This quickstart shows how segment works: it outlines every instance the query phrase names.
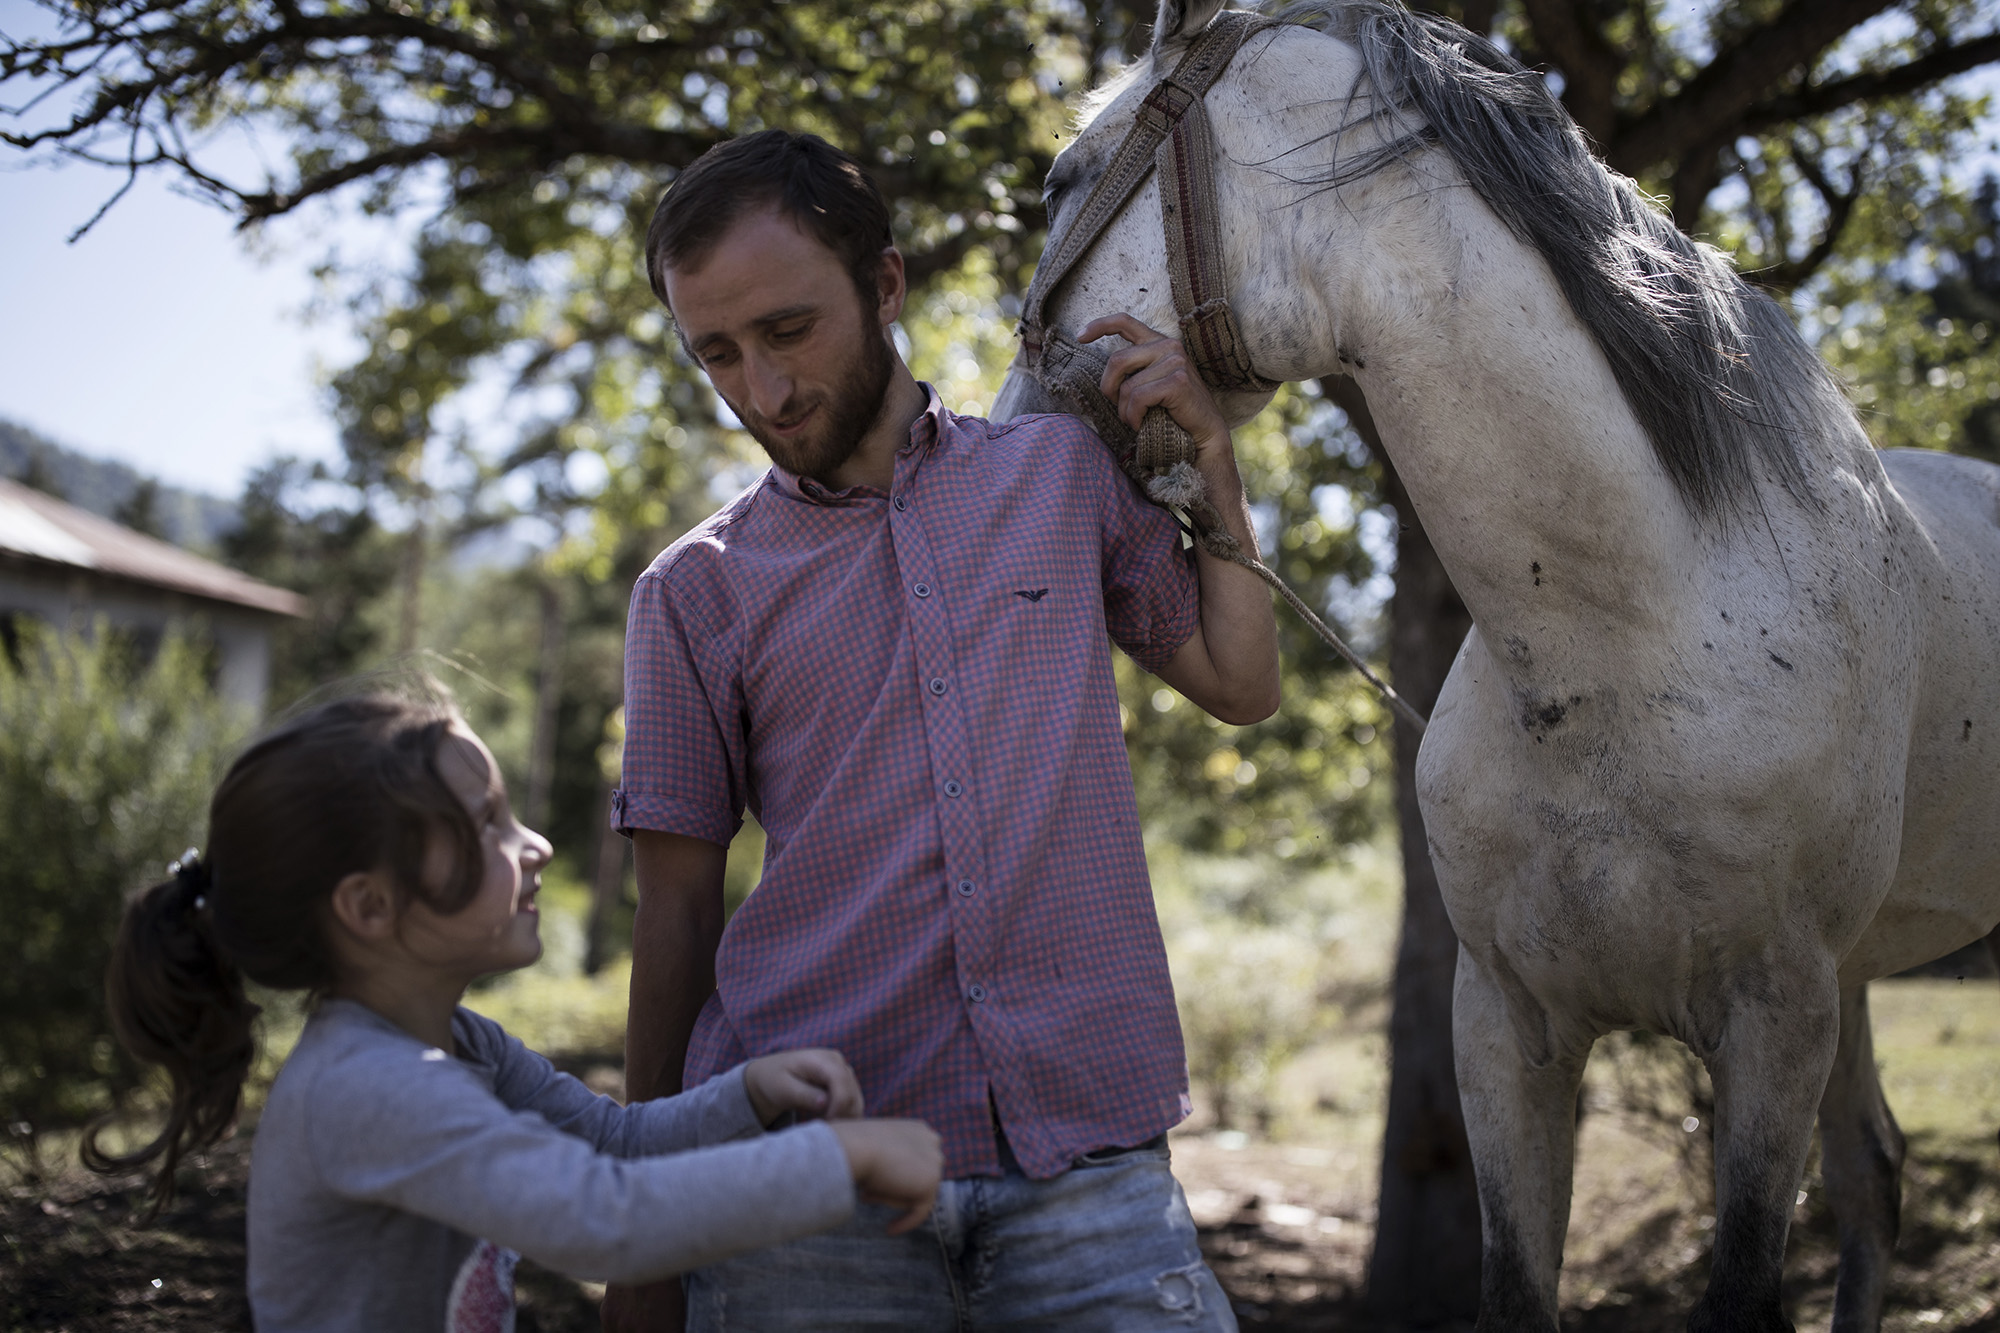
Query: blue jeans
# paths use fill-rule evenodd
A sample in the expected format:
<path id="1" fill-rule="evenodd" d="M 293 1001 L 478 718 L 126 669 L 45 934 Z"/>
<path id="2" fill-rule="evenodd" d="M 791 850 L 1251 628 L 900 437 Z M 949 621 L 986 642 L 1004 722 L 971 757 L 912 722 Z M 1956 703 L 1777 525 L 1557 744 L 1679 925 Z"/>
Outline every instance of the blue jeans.
<path id="1" fill-rule="evenodd" d="M 865 1204 L 838 1230 L 754 1253 L 690 1274 L 687 1280 L 689 1333 L 774 1333 L 779 1330 L 849 1333 L 988 1333 L 1034 1330 L 1166 1330 L 1235 1333 L 1237 1325 L 1227 1299 L 1200 1255 L 1194 1226 L 1162 1139 L 1142 1147 L 1087 1155 L 1056 1179 L 1029 1180 L 1009 1160 L 1007 1175 L 944 1181 L 930 1223 L 900 1237 L 883 1235 L 893 1210 Z"/>

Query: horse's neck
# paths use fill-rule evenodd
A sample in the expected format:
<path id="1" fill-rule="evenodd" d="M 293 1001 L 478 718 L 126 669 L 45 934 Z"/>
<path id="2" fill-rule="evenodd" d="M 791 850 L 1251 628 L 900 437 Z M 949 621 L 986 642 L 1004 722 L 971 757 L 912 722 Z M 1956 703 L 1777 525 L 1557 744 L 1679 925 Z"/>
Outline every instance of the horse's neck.
<path id="1" fill-rule="evenodd" d="M 1590 334 L 1576 318 L 1544 265 L 1482 207 L 1461 194 L 1463 215 L 1424 230 L 1435 239 L 1435 255 L 1410 254 L 1409 231 L 1396 241 L 1406 255 L 1356 279 L 1350 298 L 1369 313 L 1349 362 L 1429 536 L 1491 648 L 1530 652 L 1540 661 L 1569 652 L 1590 655 L 1651 639 L 1683 622 L 1697 591 L 1688 580 L 1688 553 L 1700 538 Z"/>

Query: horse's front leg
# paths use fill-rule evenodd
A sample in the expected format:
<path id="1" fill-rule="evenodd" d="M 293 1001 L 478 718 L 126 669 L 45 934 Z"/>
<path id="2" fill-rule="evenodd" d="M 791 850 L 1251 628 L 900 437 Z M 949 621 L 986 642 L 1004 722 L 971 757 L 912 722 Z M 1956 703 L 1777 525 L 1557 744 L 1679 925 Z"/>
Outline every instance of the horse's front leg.
<path id="1" fill-rule="evenodd" d="M 1788 1226 L 1809 1146 L 1813 1121 L 1829 1076 L 1839 1036 L 1839 995 L 1831 971 L 1804 966 L 1782 974 L 1776 969 L 1732 996 L 1721 1041 L 1706 1059 L 1715 1091 L 1717 1212 L 1710 1282 L 1689 1320 L 1689 1333 L 1792 1333 L 1793 1326 L 1783 1313 L 1780 1288 Z"/>
<path id="2" fill-rule="evenodd" d="M 1542 1009 L 1517 981 L 1510 987 L 1494 972 L 1507 966 L 1496 956 L 1491 967 L 1461 947 L 1456 978 L 1453 1016 L 1456 1069 L 1479 1192 L 1483 1237 L 1480 1307 L 1476 1333 L 1557 1333 L 1558 1284 L 1569 1211 L 1574 1155 L 1576 1096 L 1588 1051 L 1555 1052 Z"/>

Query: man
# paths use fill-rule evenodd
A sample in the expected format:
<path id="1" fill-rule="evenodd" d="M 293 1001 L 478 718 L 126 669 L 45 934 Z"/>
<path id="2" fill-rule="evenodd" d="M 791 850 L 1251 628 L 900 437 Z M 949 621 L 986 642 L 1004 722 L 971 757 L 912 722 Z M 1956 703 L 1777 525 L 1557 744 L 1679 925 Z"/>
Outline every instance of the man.
<path id="1" fill-rule="evenodd" d="M 770 131 L 721 144 L 683 172 L 661 204 L 647 236 L 648 272 L 689 353 L 775 465 L 761 481 L 664 552 L 635 587 L 628 638 L 625 771 L 614 818 L 635 840 L 639 889 L 627 1054 L 630 1095 L 663 1096 L 780 1044 L 836 1046 L 857 1069 L 871 1114 L 925 1118 L 943 1136 L 947 1181 L 930 1226 L 889 1238 L 883 1210 L 863 1205 L 847 1229 L 690 1276 L 689 1327 L 742 1329 L 1235 1328 L 1167 1165 L 1164 1132 L 1188 1113 L 1184 1055 L 1140 840 L 1105 635 L 1218 718 L 1247 724 L 1276 710 L 1279 682 L 1271 599 L 1253 574 L 1183 549 L 1171 516 L 1144 501 L 1097 438 L 1068 416 L 998 424 L 953 415 L 904 366 L 889 335 L 907 292 L 883 199 L 857 164 L 816 137 Z M 1254 543 L 1226 424 L 1177 343 L 1117 314 L 1082 331 L 1125 338 L 1103 384 L 1129 422 L 1160 404 L 1198 441 L 1200 470 L 1239 542 Z M 724 932 L 721 895 L 726 849 L 747 806 L 768 834 L 763 880 Z M 607 1296 L 607 1327 L 670 1328 L 679 1318 L 670 1288 Z"/>

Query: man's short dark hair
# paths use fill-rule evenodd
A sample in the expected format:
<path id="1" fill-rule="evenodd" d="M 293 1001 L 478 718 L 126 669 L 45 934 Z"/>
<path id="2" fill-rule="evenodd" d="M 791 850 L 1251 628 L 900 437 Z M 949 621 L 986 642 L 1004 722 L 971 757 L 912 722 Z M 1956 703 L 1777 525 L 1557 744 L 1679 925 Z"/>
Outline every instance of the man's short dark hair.
<path id="1" fill-rule="evenodd" d="M 774 129 L 734 138 L 710 149 L 681 172 L 656 208 L 646 239 L 646 269 L 653 292 L 666 303 L 665 272 L 670 268 L 698 267 L 738 218 L 753 210 L 772 206 L 839 257 L 868 306 L 879 296 L 880 254 L 892 244 L 889 210 L 878 188 L 856 160 L 816 135 Z"/>

